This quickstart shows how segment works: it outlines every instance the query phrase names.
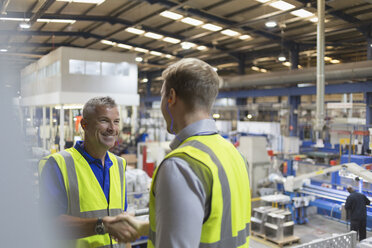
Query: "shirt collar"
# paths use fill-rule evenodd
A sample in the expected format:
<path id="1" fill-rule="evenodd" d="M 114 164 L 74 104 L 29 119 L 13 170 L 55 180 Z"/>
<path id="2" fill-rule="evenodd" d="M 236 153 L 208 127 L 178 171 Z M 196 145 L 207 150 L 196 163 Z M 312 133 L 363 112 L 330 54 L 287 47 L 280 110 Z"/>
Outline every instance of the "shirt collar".
<path id="1" fill-rule="evenodd" d="M 187 126 L 180 131 L 172 141 L 170 144 L 170 148 L 173 150 L 177 148 L 183 141 L 192 136 L 205 135 L 209 135 L 218 133 L 218 131 L 214 120 L 210 119 L 204 119 L 195 122 Z"/>
<path id="2" fill-rule="evenodd" d="M 84 148 L 84 142 L 82 141 L 77 141 L 74 147 L 86 160 L 89 164 L 96 163 L 102 165 L 102 163 L 100 159 L 93 158 Z M 112 162 L 110 158 L 109 157 L 108 152 L 106 152 L 105 159 L 105 166 L 109 166 L 112 165 Z"/>

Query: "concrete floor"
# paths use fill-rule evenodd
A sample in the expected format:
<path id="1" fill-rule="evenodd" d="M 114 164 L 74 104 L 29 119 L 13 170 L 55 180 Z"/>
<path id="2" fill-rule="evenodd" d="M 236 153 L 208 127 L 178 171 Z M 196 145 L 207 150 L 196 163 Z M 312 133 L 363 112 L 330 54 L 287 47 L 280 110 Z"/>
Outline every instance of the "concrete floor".
<path id="1" fill-rule="evenodd" d="M 296 244 L 285 246 L 286 247 L 294 247 L 299 244 L 304 244 L 316 239 L 323 238 L 331 237 L 333 233 L 338 234 L 349 232 L 348 231 L 346 224 L 341 223 L 327 218 L 320 215 L 315 214 L 308 217 L 309 223 L 302 225 L 295 225 L 294 230 L 294 235 L 300 237 L 300 242 Z M 261 239 L 257 237 L 251 236 L 250 243 L 250 247 L 254 248 L 258 248 L 279 247 L 273 243 Z M 372 236 L 372 232 L 367 232 L 367 238 Z"/>

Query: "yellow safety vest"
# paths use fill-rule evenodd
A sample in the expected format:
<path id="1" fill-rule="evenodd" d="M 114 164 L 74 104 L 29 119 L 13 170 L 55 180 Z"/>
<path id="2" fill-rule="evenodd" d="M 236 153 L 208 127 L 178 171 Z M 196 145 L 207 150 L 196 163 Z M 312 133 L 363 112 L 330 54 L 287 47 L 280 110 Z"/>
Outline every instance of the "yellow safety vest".
<path id="1" fill-rule="evenodd" d="M 203 223 L 199 247 L 226 248 L 249 248 L 249 228 L 251 213 L 251 205 L 250 190 L 247 165 L 244 159 L 234 146 L 219 135 L 215 134 L 206 136 L 193 136 L 185 140 L 179 147 L 168 154 L 165 158 L 174 157 L 186 158 L 190 157 L 197 161 L 202 165 L 208 167 L 212 175 L 213 183 L 204 185 L 212 185 L 211 194 L 210 213 L 207 219 Z M 150 214 L 150 232 L 148 246 L 150 248 L 155 246 L 156 230 L 156 224 L 155 207 L 156 201 L 154 193 L 154 188 L 157 172 L 161 165 L 155 169 L 151 188 L 149 212 Z"/>
<path id="2" fill-rule="evenodd" d="M 125 204 L 125 176 L 126 164 L 125 160 L 109 152 L 109 157 L 113 164 L 109 169 L 110 179 L 109 205 L 101 187 L 88 163 L 82 155 L 74 148 L 69 148 L 64 151 L 47 156 L 52 157 L 57 163 L 61 171 L 66 189 L 68 201 L 68 209 L 66 214 L 82 218 L 95 218 L 107 216 L 114 216 L 123 213 Z M 116 241 L 110 238 L 109 234 L 103 235 L 95 235 L 79 239 L 73 241 L 74 244 L 68 246 L 83 248 L 110 247 L 121 247 Z M 44 159 L 40 161 L 39 167 L 40 173 L 46 162 Z"/>

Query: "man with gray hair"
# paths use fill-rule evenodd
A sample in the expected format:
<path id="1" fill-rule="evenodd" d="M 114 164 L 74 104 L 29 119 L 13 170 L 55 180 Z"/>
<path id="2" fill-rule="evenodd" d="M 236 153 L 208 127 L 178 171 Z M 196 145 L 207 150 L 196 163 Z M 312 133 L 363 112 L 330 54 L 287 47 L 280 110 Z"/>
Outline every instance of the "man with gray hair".
<path id="1" fill-rule="evenodd" d="M 119 124 L 120 120 L 117 105 L 111 97 L 97 97 L 91 99 L 84 105 L 81 125 L 84 132 L 84 141 L 78 141 L 74 147 L 49 156 L 44 165 L 40 166 L 41 190 L 41 200 L 52 212 L 52 218 L 56 218 L 54 223 L 63 231 L 63 238 L 70 240 L 69 247 L 120 247 L 119 242 L 135 241 L 138 237 L 137 231 L 126 222 L 127 217 L 124 213 L 127 206 L 125 176 L 126 164 L 125 160 L 107 151 L 114 146 L 119 133 Z"/>
<path id="2" fill-rule="evenodd" d="M 347 191 L 351 194 L 346 198 L 345 208 L 348 212 L 348 216 L 350 220 L 350 227 L 352 231 L 356 231 L 357 232 L 359 237 L 359 241 L 360 241 L 366 238 L 366 224 L 367 216 L 366 205 L 370 205 L 370 200 L 363 194 L 355 191 L 353 187 L 351 185 L 347 185 Z"/>

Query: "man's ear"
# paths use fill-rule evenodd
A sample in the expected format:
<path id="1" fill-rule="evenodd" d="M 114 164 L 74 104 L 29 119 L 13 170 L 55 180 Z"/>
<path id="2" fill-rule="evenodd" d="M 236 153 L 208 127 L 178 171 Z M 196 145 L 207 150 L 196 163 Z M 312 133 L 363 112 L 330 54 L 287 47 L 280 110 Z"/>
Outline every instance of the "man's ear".
<path id="1" fill-rule="evenodd" d="M 176 102 L 176 96 L 177 98 L 176 92 L 172 87 L 169 92 L 168 100 L 168 104 L 170 105 L 174 105 Z"/>
<path id="2" fill-rule="evenodd" d="M 82 128 L 83 128 L 84 132 L 87 126 L 87 121 L 84 119 L 82 119 L 80 123 Z"/>

